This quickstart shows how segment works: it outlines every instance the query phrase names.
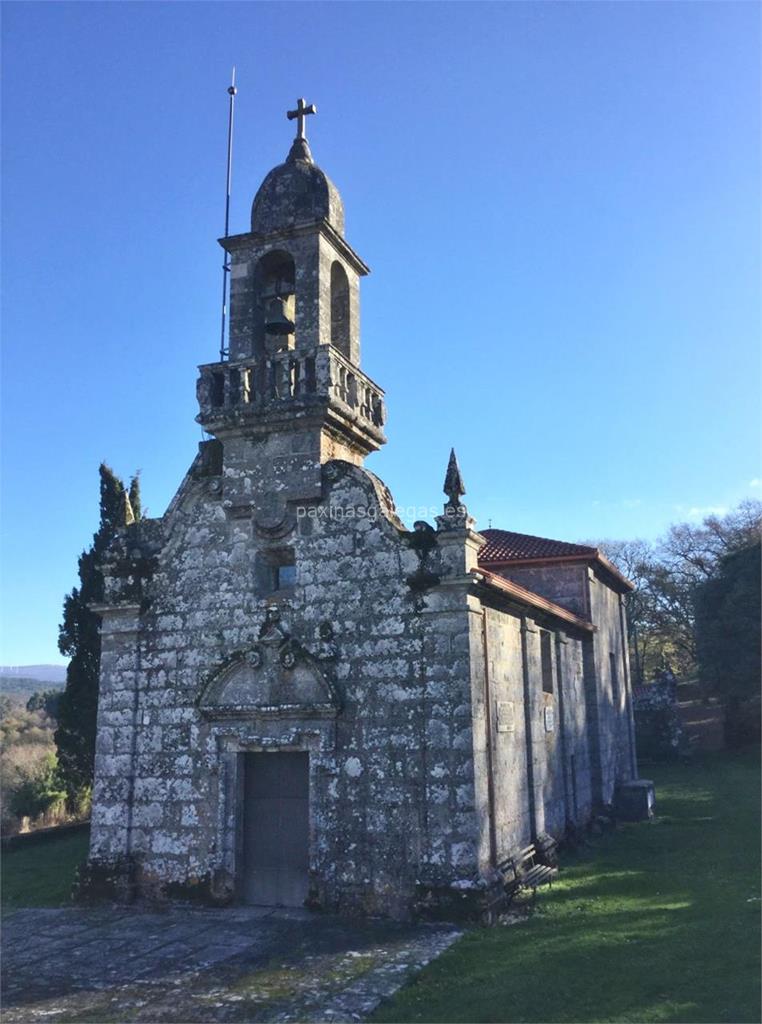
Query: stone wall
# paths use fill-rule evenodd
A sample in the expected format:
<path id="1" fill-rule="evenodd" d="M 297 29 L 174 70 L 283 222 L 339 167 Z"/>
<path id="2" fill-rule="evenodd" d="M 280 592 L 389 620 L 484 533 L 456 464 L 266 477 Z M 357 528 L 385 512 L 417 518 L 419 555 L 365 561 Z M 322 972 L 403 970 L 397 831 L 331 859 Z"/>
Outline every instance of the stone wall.
<path id="1" fill-rule="evenodd" d="M 472 571 L 481 539 L 466 528 L 436 532 L 423 524 L 408 533 L 394 515 L 390 494 L 372 474 L 347 462 L 331 461 L 320 469 L 320 496 L 306 503 L 283 502 L 286 515 L 273 526 L 228 500 L 220 452 L 205 445 L 163 520 L 138 523 L 126 529 L 108 556 L 92 837 L 91 868 L 127 865 L 144 891 L 177 887 L 232 900 L 240 890 L 243 756 L 248 751 L 307 751 L 310 765 L 310 905 L 338 910 L 406 916 L 423 894 L 467 888 L 497 860 L 545 830 L 560 837 L 569 821 L 582 825 L 592 812 L 594 763 L 609 785 L 624 776 L 619 751 L 626 716 L 606 707 L 606 689 L 594 717 L 600 728 L 619 730 L 591 762 L 590 713 L 610 648 L 617 651 L 616 604 L 602 585 L 595 606 L 606 622 L 597 648 L 586 631 L 529 606 L 522 609 Z M 278 588 L 273 573 L 278 565 L 294 563 L 296 578 Z M 586 693 L 582 672 L 586 657 L 595 673 Z M 231 481 L 236 495 L 243 485 L 244 463 Z"/>
<path id="2" fill-rule="evenodd" d="M 562 837 L 568 822 L 583 824 L 590 817 L 591 786 L 586 707 L 582 671 L 582 639 L 572 631 L 550 627 L 546 617 L 539 623 L 529 615 L 521 617 L 497 608 L 486 609 L 486 634 L 489 657 L 489 683 L 492 705 L 493 768 L 496 842 L 498 860 L 544 831 Z M 543 690 L 541 633 L 547 633 L 551 657 L 552 691 Z"/>
<path id="3" fill-rule="evenodd" d="M 528 565 L 506 566 L 499 570 L 501 574 L 531 591 L 544 597 L 582 617 L 590 617 L 590 608 L 588 603 L 587 568 L 585 564 L 574 563 L 570 564 L 558 563 L 553 565 Z"/>
<path id="4" fill-rule="evenodd" d="M 593 745 L 593 770 L 596 800 L 605 805 L 612 804 L 616 783 L 637 777 L 632 699 L 623 597 L 607 583 L 604 577 L 591 568 L 588 572 L 589 599 L 592 619 L 597 628 L 587 653 L 586 674 L 589 712 L 595 720 L 590 734 L 596 739 Z"/>
<path id="5" fill-rule="evenodd" d="M 111 576 L 108 607 L 103 609 L 103 655 L 92 847 L 93 860 L 138 859 L 145 879 L 185 883 L 213 879 L 218 887 L 235 890 L 238 754 L 245 750 L 272 749 L 309 750 L 311 775 L 313 903 L 325 906 L 397 912 L 409 902 L 417 882 L 444 884 L 476 873 L 468 613 L 463 586 L 448 589 L 423 613 L 406 581 L 419 565 L 419 556 L 390 514 L 384 490 L 371 475 L 343 462 L 325 466 L 323 500 L 293 515 L 292 531 L 276 538 L 258 536 L 250 520 L 228 518 L 213 478 L 192 474 L 162 525 L 164 540 L 152 575 L 144 584 L 140 607 L 120 601 L 126 578 Z M 270 719 L 257 711 L 216 719 L 214 709 L 197 706 L 210 683 L 236 653 L 251 650 L 260 639 L 269 606 L 279 608 L 282 629 L 300 645 L 341 696 L 341 710 L 330 717 L 294 712 Z M 271 548 L 293 547 L 298 584 L 286 591 L 262 593 L 257 560 Z M 320 508 L 354 518 L 320 517 Z"/>
<path id="6" fill-rule="evenodd" d="M 572 669 L 572 676 L 583 679 L 587 697 L 586 745 L 589 752 L 577 750 L 573 770 L 578 773 L 583 760 L 589 759 L 595 804 L 611 804 L 616 783 L 637 776 L 625 613 L 622 595 L 605 573 L 582 563 L 501 567 L 501 575 L 591 621 L 595 626 L 595 633 L 578 653 L 585 667 Z"/>
<path id="7" fill-rule="evenodd" d="M 593 805 L 590 726 L 585 693 L 584 664 L 584 648 L 590 641 L 574 641 L 559 634 L 557 640 L 558 663 L 561 680 L 559 690 L 562 707 L 559 716 L 564 725 L 562 753 L 566 764 L 565 790 L 566 794 L 566 820 L 578 827 L 584 826 L 590 818 Z"/>

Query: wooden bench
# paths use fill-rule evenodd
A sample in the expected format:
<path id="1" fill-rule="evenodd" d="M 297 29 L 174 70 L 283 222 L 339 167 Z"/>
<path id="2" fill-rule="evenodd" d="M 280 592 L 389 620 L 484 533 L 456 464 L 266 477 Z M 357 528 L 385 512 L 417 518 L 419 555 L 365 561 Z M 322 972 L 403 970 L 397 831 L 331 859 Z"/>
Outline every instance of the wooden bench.
<path id="1" fill-rule="evenodd" d="M 538 861 L 538 852 L 535 844 L 531 844 L 501 861 L 496 867 L 504 879 L 504 891 L 511 901 L 521 890 L 532 889 L 534 896 L 538 887 L 545 884 L 552 885 L 552 880 L 558 876 L 558 869 Z"/>

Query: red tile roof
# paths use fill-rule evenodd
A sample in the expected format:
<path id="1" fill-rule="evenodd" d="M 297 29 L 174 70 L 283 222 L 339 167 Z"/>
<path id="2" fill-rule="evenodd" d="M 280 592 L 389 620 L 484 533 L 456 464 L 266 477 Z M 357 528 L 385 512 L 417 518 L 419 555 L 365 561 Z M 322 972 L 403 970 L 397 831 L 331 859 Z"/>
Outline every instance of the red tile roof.
<path id="1" fill-rule="evenodd" d="M 487 529 L 480 531 L 487 540 L 485 547 L 480 551 L 478 559 L 480 564 L 498 563 L 539 559 L 566 558 L 595 558 L 600 553 L 593 547 L 497 529 Z"/>
<path id="2" fill-rule="evenodd" d="M 497 529 L 487 529 L 480 532 L 488 541 L 478 554 L 478 564 L 486 569 L 494 569 L 513 563 L 549 562 L 573 560 L 594 561 L 628 591 L 632 591 L 635 587 L 600 550 L 592 546 L 577 544 Z"/>

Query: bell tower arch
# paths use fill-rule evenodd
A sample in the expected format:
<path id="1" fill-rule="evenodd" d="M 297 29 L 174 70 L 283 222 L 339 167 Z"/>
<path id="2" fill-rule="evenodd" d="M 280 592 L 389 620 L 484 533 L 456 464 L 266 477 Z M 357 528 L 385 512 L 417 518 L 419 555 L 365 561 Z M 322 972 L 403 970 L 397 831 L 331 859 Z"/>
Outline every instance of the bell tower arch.
<path id="1" fill-rule="evenodd" d="M 253 295 L 250 354 L 261 358 L 282 348 L 294 348 L 296 307 L 295 264 L 290 253 L 283 249 L 274 248 L 263 255 L 253 267 Z"/>

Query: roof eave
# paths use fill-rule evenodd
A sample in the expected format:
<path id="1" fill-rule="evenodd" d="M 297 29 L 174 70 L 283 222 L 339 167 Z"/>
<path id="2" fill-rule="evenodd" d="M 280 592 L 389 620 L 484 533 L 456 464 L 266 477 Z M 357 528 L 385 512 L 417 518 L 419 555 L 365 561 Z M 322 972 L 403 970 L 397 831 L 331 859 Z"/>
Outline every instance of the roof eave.
<path id="1" fill-rule="evenodd" d="M 636 589 L 634 584 L 629 580 L 601 553 L 597 552 L 593 555 L 580 555 L 546 556 L 530 558 L 495 559 L 485 563 L 492 570 L 517 566 L 550 565 L 561 563 L 568 564 L 576 564 L 599 565 L 612 578 L 616 586 L 628 592 L 632 592 Z"/>
<path id="2" fill-rule="evenodd" d="M 469 573 L 476 581 L 481 583 L 535 609 L 550 615 L 588 634 L 595 632 L 595 626 L 589 621 L 581 618 L 573 613 L 549 600 L 540 596 L 520 585 L 482 567 Z"/>

